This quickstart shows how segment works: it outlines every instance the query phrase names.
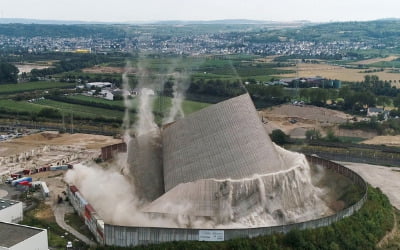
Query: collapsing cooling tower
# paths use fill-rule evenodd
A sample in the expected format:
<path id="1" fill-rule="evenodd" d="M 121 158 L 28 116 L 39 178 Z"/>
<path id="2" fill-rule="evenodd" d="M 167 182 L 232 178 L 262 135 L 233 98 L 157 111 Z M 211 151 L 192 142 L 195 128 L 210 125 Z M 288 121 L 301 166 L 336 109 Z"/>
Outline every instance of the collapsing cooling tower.
<path id="1" fill-rule="evenodd" d="M 319 190 L 311 184 L 311 176 L 308 164 L 304 156 L 296 153 L 291 153 L 274 145 L 266 132 L 248 93 L 201 110 L 186 117 L 165 128 L 162 133 L 163 181 L 166 193 L 156 199 L 144 208 L 144 212 L 174 216 L 186 216 L 190 218 L 204 217 L 217 224 L 235 223 L 245 226 L 274 225 L 321 216 L 329 212 L 329 208 L 324 205 L 315 206 L 321 201 L 317 195 Z M 162 180 L 151 180 L 158 183 Z"/>
<path id="2" fill-rule="evenodd" d="M 162 165 L 162 160 L 161 158 L 162 154 L 159 133 L 159 131 L 152 131 L 147 133 L 130 139 L 128 147 L 129 148 L 128 159 L 127 158 L 129 164 L 131 176 L 135 184 L 138 196 L 144 200 L 151 201 L 161 196 L 164 192 L 163 172 Z"/>

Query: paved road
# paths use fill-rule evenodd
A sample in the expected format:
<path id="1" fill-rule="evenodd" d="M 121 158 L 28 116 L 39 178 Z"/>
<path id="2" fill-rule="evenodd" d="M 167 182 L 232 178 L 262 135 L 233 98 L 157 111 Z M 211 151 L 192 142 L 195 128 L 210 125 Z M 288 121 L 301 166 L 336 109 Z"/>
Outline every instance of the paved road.
<path id="1" fill-rule="evenodd" d="M 341 162 L 344 166 L 348 167 L 359 174 L 361 176 L 370 184 L 375 187 L 379 187 L 388 197 L 392 205 L 399 209 L 400 209 L 400 168 L 396 167 L 387 167 L 376 165 L 365 164 L 359 163 L 355 163 Z"/>
<path id="2" fill-rule="evenodd" d="M 93 246 L 97 244 L 93 241 L 89 239 L 84 235 L 80 233 L 73 228 L 67 224 L 65 222 L 64 218 L 67 208 L 67 204 L 62 203 L 60 204 L 53 204 L 52 207 L 57 224 L 62 228 L 72 234 L 80 240 L 84 242 L 88 245 L 89 245 Z"/>

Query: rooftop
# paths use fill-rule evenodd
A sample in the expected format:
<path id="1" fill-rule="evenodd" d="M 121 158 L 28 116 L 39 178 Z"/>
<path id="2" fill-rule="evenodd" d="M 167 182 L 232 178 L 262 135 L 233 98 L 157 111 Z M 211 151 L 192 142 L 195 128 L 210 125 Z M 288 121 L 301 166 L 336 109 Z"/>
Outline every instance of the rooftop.
<path id="1" fill-rule="evenodd" d="M 4 222 L 0 222 L 0 247 L 4 247 L 9 248 L 35 235 L 43 231 L 44 229 L 35 228 L 23 225 L 8 223 Z"/>
<path id="2" fill-rule="evenodd" d="M 9 200 L 4 199 L 0 199 L 0 210 L 10 207 L 18 203 L 19 203 L 19 201 Z"/>

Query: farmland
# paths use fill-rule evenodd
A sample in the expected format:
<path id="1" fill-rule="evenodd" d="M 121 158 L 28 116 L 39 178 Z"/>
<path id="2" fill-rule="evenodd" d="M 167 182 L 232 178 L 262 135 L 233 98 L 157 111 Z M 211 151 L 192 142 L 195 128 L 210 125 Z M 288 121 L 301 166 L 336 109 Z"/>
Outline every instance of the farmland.
<path id="1" fill-rule="evenodd" d="M 90 104 L 96 103 L 105 104 L 118 107 L 123 110 L 124 106 L 122 100 L 112 101 L 99 98 L 80 95 L 74 95 L 69 97 L 66 99 L 78 100 L 82 102 L 82 104 L 77 104 L 47 99 L 40 100 L 30 103 L 26 101 L 0 100 L 0 107 L 13 112 L 23 112 L 32 114 L 36 114 L 44 108 L 51 108 L 59 110 L 63 114 L 67 116 L 73 114 L 75 118 L 93 119 L 101 117 L 108 119 L 122 120 L 124 113 L 123 111 L 116 110 L 91 106 Z M 168 97 L 158 97 L 154 99 L 154 111 L 159 113 L 166 113 L 171 106 L 172 98 Z M 189 114 L 193 112 L 208 106 L 210 104 L 199 102 L 185 100 L 183 103 L 183 110 L 185 114 Z M 133 98 L 131 101 L 133 111 L 137 108 L 138 102 L 138 98 Z M 86 102 L 89 105 L 82 105 Z"/>
<path id="2" fill-rule="evenodd" d="M 81 105 L 67 103 L 50 100 L 44 100 L 40 100 L 34 103 L 46 107 L 50 107 L 55 108 L 67 113 L 72 113 L 79 116 L 84 117 L 91 118 L 102 117 L 118 119 L 122 119 L 124 113 L 120 111 L 110 110 Z"/>
<path id="3" fill-rule="evenodd" d="M 277 77 L 312 77 L 319 76 L 324 77 L 330 79 L 337 79 L 342 81 L 353 82 L 360 82 L 364 80 L 364 76 L 373 74 L 378 76 L 380 80 L 386 81 L 390 81 L 394 83 L 398 82 L 400 79 L 400 74 L 396 73 L 392 73 L 387 69 L 381 72 L 367 73 L 360 69 L 353 69 L 342 67 L 343 66 L 332 65 L 325 63 L 313 64 L 301 63 L 296 67 L 288 67 L 283 69 L 295 71 L 298 70 L 298 73 L 291 73 L 287 74 L 275 75 Z"/>

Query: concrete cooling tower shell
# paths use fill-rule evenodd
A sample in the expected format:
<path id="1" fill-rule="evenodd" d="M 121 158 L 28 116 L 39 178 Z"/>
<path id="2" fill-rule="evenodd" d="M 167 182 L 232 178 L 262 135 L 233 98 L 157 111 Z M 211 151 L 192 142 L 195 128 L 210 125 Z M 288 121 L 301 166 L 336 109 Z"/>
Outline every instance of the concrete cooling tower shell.
<path id="1" fill-rule="evenodd" d="M 148 201 L 152 201 L 162 195 L 164 192 L 163 173 L 161 155 L 161 147 L 158 130 L 132 138 L 129 142 L 129 147 L 128 160 L 130 172 L 135 174 L 131 175 L 135 184 L 136 190 L 139 197 Z"/>
<path id="2" fill-rule="evenodd" d="M 245 94 L 209 107 L 192 114 L 166 128 L 163 132 L 163 163 L 165 192 L 182 183 L 186 183 L 204 179 L 243 179 L 257 174 L 261 175 L 285 170 L 285 165 L 279 155 L 265 130 L 249 95 Z"/>

